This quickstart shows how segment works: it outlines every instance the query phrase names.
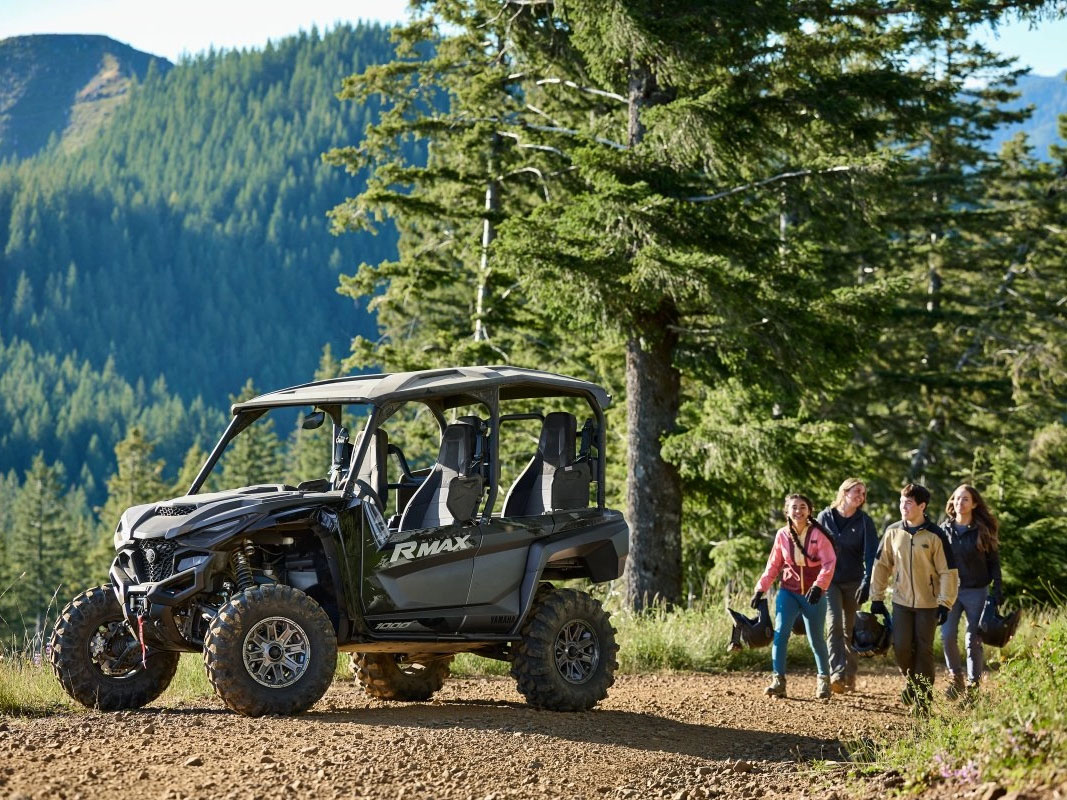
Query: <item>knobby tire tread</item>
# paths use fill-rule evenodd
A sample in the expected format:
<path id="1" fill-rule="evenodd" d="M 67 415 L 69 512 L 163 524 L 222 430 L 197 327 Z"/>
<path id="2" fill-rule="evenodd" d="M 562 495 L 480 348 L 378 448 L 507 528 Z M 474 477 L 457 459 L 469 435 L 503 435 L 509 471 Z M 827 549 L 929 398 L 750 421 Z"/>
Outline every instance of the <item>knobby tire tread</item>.
<path id="1" fill-rule="evenodd" d="M 203 657 L 208 678 L 216 693 L 230 709 L 245 716 L 258 717 L 266 714 L 293 715 L 307 710 L 323 696 L 331 683 L 336 664 L 337 646 L 335 631 L 325 611 L 310 597 L 297 589 L 281 584 L 268 584 L 250 588 L 230 598 L 212 621 L 205 639 Z M 257 621 L 261 618 L 272 616 L 284 616 L 300 624 L 311 642 L 321 636 L 321 653 L 316 653 L 312 644 L 312 663 L 298 681 L 290 686 L 273 689 L 257 683 L 247 672 L 242 657 L 243 637 Z"/>
<path id="2" fill-rule="evenodd" d="M 451 657 L 433 660 L 423 665 L 424 669 L 414 675 L 400 670 L 393 655 L 385 653 L 358 653 L 352 655 L 351 664 L 355 677 L 369 696 L 379 699 L 396 701 L 419 702 L 428 700 L 441 688 L 450 671 Z"/>
<path id="3" fill-rule="evenodd" d="M 606 697 L 614 681 L 618 647 L 615 641 L 615 630 L 610 623 L 610 616 L 596 599 L 584 592 L 568 589 L 551 589 L 546 591 L 543 584 L 538 590 L 534 604 L 521 631 L 522 639 L 514 649 L 510 674 L 517 682 L 517 688 L 529 704 L 539 708 L 558 711 L 582 711 L 590 709 Z M 579 618 L 595 628 L 600 643 L 600 661 L 593 675 L 583 684 L 569 684 L 562 678 L 554 661 L 553 651 L 556 637 L 565 624 Z"/>
<path id="4" fill-rule="evenodd" d="M 76 701 L 87 707 L 107 711 L 113 711 L 140 708 L 155 699 L 168 687 L 176 672 L 179 659 L 178 652 L 156 651 L 147 658 L 147 665 L 128 677 L 118 678 L 105 675 L 89 660 L 88 641 L 101 624 L 123 620 L 123 614 L 110 584 L 90 589 L 77 596 L 64 608 L 56 622 L 50 641 L 50 665 L 63 689 Z"/>

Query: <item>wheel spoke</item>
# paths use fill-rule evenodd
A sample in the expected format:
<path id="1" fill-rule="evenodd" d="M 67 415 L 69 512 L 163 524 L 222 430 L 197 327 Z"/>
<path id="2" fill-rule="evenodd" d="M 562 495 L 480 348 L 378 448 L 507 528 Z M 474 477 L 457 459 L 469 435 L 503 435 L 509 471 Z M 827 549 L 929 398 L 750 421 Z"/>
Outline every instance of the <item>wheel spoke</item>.
<path id="1" fill-rule="evenodd" d="M 295 621 L 282 617 L 270 617 L 255 624 L 245 638 L 244 663 L 249 675 L 259 683 L 270 688 L 282 688 L 297 682 L 306 671 L 310 662 L 310 644 L 305 632 Z"/>
<path id="2" fill-rule="evenodd" d="M 577 684 L 584 683 L 593 675 L 599 662 L 599 644 L 595 633 L 587 623 L 581 620 L 572 620 L 561 627 L 555 641 L 553 653 L 557 669 L 562 677 L 568 682 Z"/>

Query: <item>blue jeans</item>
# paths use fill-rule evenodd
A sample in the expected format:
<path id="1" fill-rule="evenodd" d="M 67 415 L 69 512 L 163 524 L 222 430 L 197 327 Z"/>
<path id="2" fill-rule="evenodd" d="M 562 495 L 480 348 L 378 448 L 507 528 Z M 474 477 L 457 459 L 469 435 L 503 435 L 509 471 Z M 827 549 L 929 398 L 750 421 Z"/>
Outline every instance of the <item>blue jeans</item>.
<path id="1" fill-rule="evenodd" d="M 787 647 L 792 628 L 798 614 L 803 616 L 808 639 L 815 657 L 817 672 L 820 676 L 828 676 L 830 671 L 829 658 L 824 632 L 827 604 L 826 594 L 815 604 L 810 604 L 804 596 L 780 587 L 776 597 L 776 614 L 772 654 L 772 668 L 774 673 L 785 676 Z"/>
<path id="2" fill-rule="evenodd" d="M 987 586 L 978 588 L 961 588 L 958 593 L 958 597 L 941 629 L 941 635 L 947 668 L 954 673 L 963 674 L 963 665 L 958 643 L 958 629 L 961 616 L 966 615 L 967 624 L 965 643 L 967 654 L 967 677 L 970 682 L 977 684 L 981 677 L 984 665 L 984 657 L 982 641 L 979 632 L 979 622 L 988 594 Z"/>

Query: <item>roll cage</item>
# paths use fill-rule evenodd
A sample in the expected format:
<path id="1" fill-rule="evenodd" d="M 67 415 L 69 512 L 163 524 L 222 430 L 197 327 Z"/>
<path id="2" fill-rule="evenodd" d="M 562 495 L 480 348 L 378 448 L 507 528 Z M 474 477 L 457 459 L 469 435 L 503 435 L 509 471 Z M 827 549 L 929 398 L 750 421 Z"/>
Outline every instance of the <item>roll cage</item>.
<path id="1" fill-rule="evenodd" d="M 610 406 L 611 396 L 595 384 L 547 372 L 502 366 L 494 367 L 467 367 L 349 377 L 303 384 L 256 397 L 232 406 L 232 419 L 187 492 L 194 496 L 202 487 L 229 443 L 250 425 L 273 408 L 310 407 L 331 417 L 335 442 L 342 433 L 342 406 L 365 404 L 372 410 L 343 464 L 336 463 L 338 480 L 330 488 L 348 498 L 359 490 L 361 470 L 369 456 L 376 432 L 407 403 L 416 402 L 430 410 L 443 436 L 447 426 L 446 415 L 449 410 L 480 404 L 488 410 L 481 463 L 488 492 L 481 509 L 481 519 L 489 519 L 499 494 L 500 470 L 499 448 L 502 423 L 524 419 L 543 419 L 542 412 L 501 413 L 501 402 L 559 398 L 578 398 L 587 402 L 593 422 L 589 445 L 595 446 L 596 456 L 589 459 L 596 486 L 596 509 L 605 509 L 605 409 Z M 401 451 L 395 449 L 402 467 L 409 474 Z"/>

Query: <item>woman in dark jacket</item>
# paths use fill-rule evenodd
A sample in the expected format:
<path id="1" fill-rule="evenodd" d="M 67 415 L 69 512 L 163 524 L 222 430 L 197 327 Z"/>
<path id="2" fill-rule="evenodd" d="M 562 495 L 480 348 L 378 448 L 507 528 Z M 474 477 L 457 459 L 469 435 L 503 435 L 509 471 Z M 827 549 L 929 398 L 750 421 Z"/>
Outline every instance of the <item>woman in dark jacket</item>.
<path id="1" fill-rule="evenodd" d="M 820 512 L 816 520 L 832 535 L 837 555 L 837 564 L 828 593 L 827 635 L 831 672 L 831 689 L 835 694 L 854 690 L 858 666 L 857 657 L 851 648 L 853 626 L 859 609 L 868 599 L 872 569 L 879 542 L 877 531 L 870 517 L 862 508 L 866 501 L 866 485 L 858 478 L 848 478 L 840 486 L 833 504 Z"/>
<path id="2" fill-rule="evenodd" d="M 960 583 L 958 597 L 941 629 L 942 642 L 951 682 L 945 694 L 951 699 L 961 697 L 965 690 L 965 675 L 958 643 L 958 629 L 961 616 L 966 614 L 967 626 L 965 641 L 967 656 L 966 684 L 972 692 L 977 689 L 984 666 L 984 658 L 979 622 L 992 582 L 994 599 L 1002 601 L 1002 580 L 999 553 L 998 522 L 977 490 L 971 485 L 961 485 L 954 491 L 946 506 L 946 519 L 941 526 L 947 536 L 958 567 Z"/>

